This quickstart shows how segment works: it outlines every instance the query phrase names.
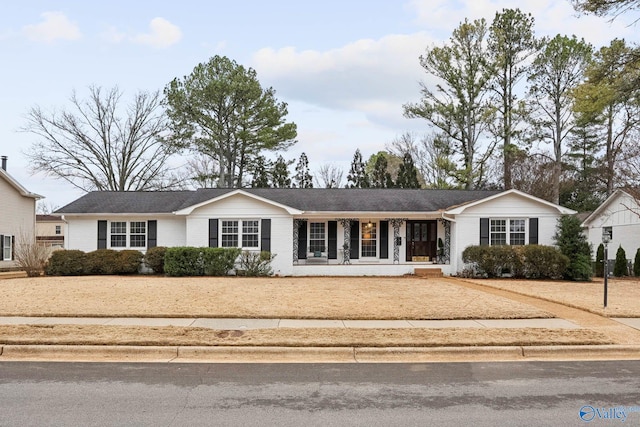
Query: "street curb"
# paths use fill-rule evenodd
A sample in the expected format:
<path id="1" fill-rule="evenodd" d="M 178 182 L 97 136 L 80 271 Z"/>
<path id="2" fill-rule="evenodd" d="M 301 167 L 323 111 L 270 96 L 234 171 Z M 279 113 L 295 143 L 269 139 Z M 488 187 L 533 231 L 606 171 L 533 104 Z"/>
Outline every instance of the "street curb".
<path id="1" fill-rule="evenodd" d="M 180 346 L 178 350 L 177 362 L 234 362 L 238 361 L 280 363 L 315 363 L 319 362 L 350 363 L 356 362 L 353 347 L 250 347 L 234 346 L 202 347 Z"/>
<path id="2" fill-rule="evenodd" d="M 429 347 L 247 347 L 237 346 L 205 347 L 175 346 L 158 346 L 32 345 L 0 345 L 0 361 L 51 361 L 100 362 L 217 363 L 400 363 L 445 362 L 511 361 L 556 360 L 614 360 L 627 359 L 640 360 L 640 345 L 527 346 Z"/>
<path id="3" fill-rule="evenodd" d="M 177 357 L 177 347 L 165 346 L 124 346 L 106 345 L 102 346 L 92 345 L 3 345 L 0 354 L 0 361 L 16 360 L 25 361 L 131 361 L 158 362 L 169 362 Z"/>

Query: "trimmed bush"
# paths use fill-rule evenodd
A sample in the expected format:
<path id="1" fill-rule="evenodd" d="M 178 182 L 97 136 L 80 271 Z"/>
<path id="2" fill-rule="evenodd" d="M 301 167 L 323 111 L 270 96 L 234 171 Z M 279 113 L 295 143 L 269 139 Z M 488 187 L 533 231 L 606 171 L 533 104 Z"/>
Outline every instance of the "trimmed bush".
<path id="1" fill-rule="evenodd" d="M 515 249 L 522 253 L 523 272 L 522 276 L 529 279 L 561 279 L 569 264 L 570 260 L 557 249 L 549 246 L 535 245 L 520 246 Z"/>
<path id="2" fill-rule="evenodd" d="M 203 248 L 203 263 L 204 275 L 211 276 L 224 276 L 228 275 L 230 271 L 234 269 L 236 260 L 241 253 L 241 249 L 237 248 Z"/>
<path id="3" fill-rule="evenodd" d="M 477 273 L 488 278 L 497 277 L 506 273 L 515 278 L 540 279 L 557 279 L 562 278 L 569 264 L 569 259 L 553 247 L 537 245 L 515 246 L 469 246 L 463 252 L 463 262 L 473 264 Z M 462 273 L 467 275 L 473 272 L 473 269 L 465 269 Z"/>
<path id="4" fill-rule="evenodd" d="M 633 273 L 636 277 L 640 276 L 640 248 L 636 251 L 633 268 Z"/>
<path id="5" fill-rule="evenodd" d="M 117 270 L 119 254 L 118 251 L 110 249 L 99 249 L 94 251 L 86 253 L 86 257 L 84 274 L 91 275 L 107 275 L 116 274 Z"/>
<path id="6" fill-rule="evenodd" d="M 622 277 L 628 275 L 628 268 L 625 250 L 620 245 L 617 251 L 616 255 L 613 273 L 615 277 Z"/>
<path id="7" fill-rule="evenodd" d="M 210 275 L 221 276 L 228 275 L 230 271 L 234 269 L 236 259 L 240 253 L 240 249 L 236 248 L 212 248 L 176 247 L 176 248 L 166 248 L 164 269 L 166 274 L 170 276 L 197 276 Z"/>
<path id="8" fill-rule="evenodd" d="M 247 276 L 269 276 L 273 274 L 273 271 L 270 264 L 276 255 L 272 254 L 268 251 L 255 252 L 249 251 L 244 251 L 240 254 L 239 265 L 237 272 L 238 275 Z"/>
<path id="9" fill-rule="evenodd" d="M 152 269 L 154 273 L 159 274 L 164 274 L 164 267 L 165 259 L 166 247 L 158 246 L 159 247 L 154 247 L 147 250 L 145 255 L 144 260 L 147 266 Z"/>
<path id="10" fill-rule="evenodd" d="M 491 278 L 497 277 L 504 273 L 512 273 L 514 269 L 514 254 L 511 246 L 469 246 L 463 251 L 462 258 L 465 263 L 473 263 L 476 267 L 481 275 Z"/>
<path id="11" fill-rule="evenodd" d="M 59 250 L 53 252 L 47 263 L 45 271 L 47 275 L 54 276 L 75 276 L 84 274 L 84 267 L 86 259 L 86 255 L 83 251 L 77 250 Z"/>
<path id="12" fill-rule="evenodd" d="M 169 276 L 179 277 L 184 276 L 200 276 L 204 275 L 202 256 L 202 252 L 203 248 L 189 247 L 172 247 L 166 249 L 164 267 L 165 273 Z"/>
<path id="13" fill-rule="evenodd" d="M 143 258 L 143 254 L 137 250 L 123 250 L 119 251 L 116 265 L 116 274 L 135 274 L 139 273 Z"/>

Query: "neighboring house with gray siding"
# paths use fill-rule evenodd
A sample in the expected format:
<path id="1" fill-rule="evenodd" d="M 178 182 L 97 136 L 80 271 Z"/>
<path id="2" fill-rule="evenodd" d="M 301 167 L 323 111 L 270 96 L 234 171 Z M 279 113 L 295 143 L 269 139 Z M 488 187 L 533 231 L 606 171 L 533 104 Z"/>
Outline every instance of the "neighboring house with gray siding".
<path id="1" fill-rule="evenodd" d="M 36 201 L 42 197 L 28 191 L 7 172 L 7 158 L 3 155 L 1 159 L 0 176 L 0 270 L 15 267 L 15 247 L 18 237 L 33 238 L 35 244 L 35 235 Z"/>
<path id="2" fill-rule="evenodd" d="M 573 211 L 515 190 L 493 191 L 380 189 L 201 189 L 194 191 L 152 192 L 91 192 L 55 212 L 65 220 L 65 248 L 91 251 L 100 248 L 145 250 L 154 246 L 238 247 L 252 251 L 267 250 L 277 255 L 272 264 L 275 273 L 281 275 L 399 275 L 413 273 L 416 268 L 439 269 L 445 274 L 454 274 L 464 268 L 460 254 L 467 246 L 482 244 L 552 244 L 558 218 Z"/>

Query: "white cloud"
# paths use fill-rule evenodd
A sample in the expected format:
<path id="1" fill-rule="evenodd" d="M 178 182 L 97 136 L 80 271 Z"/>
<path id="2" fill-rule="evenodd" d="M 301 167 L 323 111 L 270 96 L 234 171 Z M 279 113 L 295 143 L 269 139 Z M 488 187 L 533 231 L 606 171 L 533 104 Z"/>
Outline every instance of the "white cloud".
<path id="1" fill-rule="evenodd" d="M 166 48 L 179 42 L 182 37 L 182 33 L 179 27 L 165 19 L 157 16 L 156 18 L 152 19 L 149 25 L 149 32 L 137 35 L 132 38 L 132 41 L 139 44 L 148 45 L 157 48 Z"/>
<path id="2" fill-rule="evenodd" d="M 57 40 L 76 40 L 81 38 L 81 33 L 76 23 L 70 21 L 62 12 L 54 11 L 41 13 L 43 21 L 37 24 L 26 25 L 22 29 L 27 38 L 37 42 L 52 43 Z"/>
<path id="3" fill-rule="evenodd" d="M 261 81 L 275 88 L 278 94 L 324 107 L 363 111 L 372 113 L 390 108 L 401 110 L 401 104 L 415 98 L 419 92 L 418 82 L 424 77 L 424 73 L 417 59 L 433 41 L 423 33 L 406 35 L 390 35 L 377 40 L 367 39 L 359 40 L 339 48 L 323 52 L 313 50 L 299 51 L 292 47 L 288 47 L 276 50 L 269 48 L 261 49 L 254 55 L 253 62 Z"/>
<path id="4" fill-rule="evenodd" d="M 118 43 L 123 42 L 126 38 L 126 34 L 120 31 L 115 27 L 111 26 L 101 34 L 101 38 L 106 41 L 110 43 Z"/>
<path id="5" fill-rule="evenodd" d="M 485 18 L 490 26 L 496 13 L 504 9 L 513 9 L 517 8 L 526 13 L 531 13 L 535 20 L 535 30 L 537 36 L 554 36 L 559 33 L 567 35 L 575 34 L 579 38 L 583 38 L 597 47 L 608 44 L 611 39 L 616 38 L 637 39 L 636 29 L 632 24 L 634 15 L 621 16 L 612 22 L 607 18 L 585 15 L 580 16 L 573 8 L 568 0 L 521 0 L 517 2 L 510 0 L 411 0 L 408 4 L 408 9 L 413 9 L 416 15 L 416 23 L 423 26 L 443 40 L 448 39 L 454 29 L 466 18 L 470 20 Z"/>

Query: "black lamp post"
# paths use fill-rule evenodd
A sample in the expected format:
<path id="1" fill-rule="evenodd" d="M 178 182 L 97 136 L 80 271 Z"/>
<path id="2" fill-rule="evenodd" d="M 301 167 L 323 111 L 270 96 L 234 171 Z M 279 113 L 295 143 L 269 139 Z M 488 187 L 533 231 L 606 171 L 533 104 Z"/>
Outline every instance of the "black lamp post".
<path id="1" fill-rule="evenodd" d="M 604 260 L 603 258 L 604 266 L 604 308 L 608 307 L 607 306 L 608 281 L 609 268 L 608 257 L 608 244 L 611 240 L 611 236 L 607 228 L 603 228 L 602 235 L 602 242 L 604 246 Z"/>

